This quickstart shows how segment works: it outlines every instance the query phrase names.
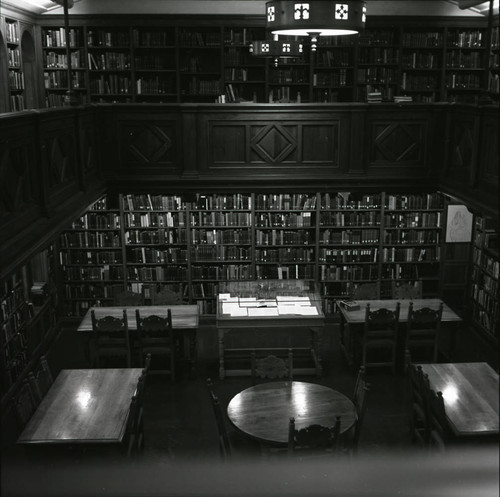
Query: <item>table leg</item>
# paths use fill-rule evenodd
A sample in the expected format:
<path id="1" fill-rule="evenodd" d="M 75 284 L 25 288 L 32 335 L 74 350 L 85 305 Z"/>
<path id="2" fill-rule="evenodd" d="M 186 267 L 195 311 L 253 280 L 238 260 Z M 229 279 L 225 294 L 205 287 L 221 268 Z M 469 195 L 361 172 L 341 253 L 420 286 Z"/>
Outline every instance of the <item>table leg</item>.
<path id="1" fill-rule="evenodd" d="M 195 330 L 189 333 L 189 350 L 190 370 L 190 374 L 191 378 L 195 378 L 197 375 L 197 331 Z"/>
<path id="2" fill-rule="evenodd" d="M 311 329 L 311 345 L 313 349 L 315 354 L 316 364 L 316 373 L 317 377 L 321 377 L 323 373 L 322 360 L 322 352 L 323 331 L 323 327 L 315 327 Z"/>

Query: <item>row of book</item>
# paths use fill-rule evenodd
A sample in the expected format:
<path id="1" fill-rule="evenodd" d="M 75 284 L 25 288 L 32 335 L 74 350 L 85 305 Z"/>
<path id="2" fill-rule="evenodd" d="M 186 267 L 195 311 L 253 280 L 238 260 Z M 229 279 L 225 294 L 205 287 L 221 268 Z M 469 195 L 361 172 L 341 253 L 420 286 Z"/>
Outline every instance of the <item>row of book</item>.
<path id="1" fill-rule="evenodd" d="M 69 89 L 68 80 L 68 76 L 67 71 L 44 71 L 44 85 L 45 89 Z M 83 72 L 79 72 L 71 71 L 71 89 L 85 89 L 85 81 Z"/>
<path id="2" fill-rule="evenodd" d="M 136 79 L 136 91 L 137 95 L 170 95 L 175 93 L 175 79 L 173 75 L 165 76 L 157 76 L 142 76 Z"/>
<path id="3" fill-rule="evenodd" d="M 213 211 L 209 212 L 192 212 L 190 215 L 190 220 L 191 226 L 204 227 L 232 227 L 243 226 L 248 227 L 252 225 L 252 220 L 251 213 L 247 212 L 228 212 Z"/>
<path id="4" fill-rule="evenodd" d="M 369 49 L 365 48 L 361 48 L 360 50 L 358 62 L 360 64 L 399 64 L 400 52 L 398 48 L 374 47 L 370 47 Z"/>
<path id="5" fill-rule="evenodd" d="M 409 47 L 422 48 L 430 48 L 441 47 L 443 44 L 443 32 L 433 32 L 431 31 L 427 32 L 423 31 L 421 32 L 407 32 L 403 33 L 403 37 L 402 42 L 403 46 Z"/>
<path id="6" fill-rule="evenodd" d="M 476 282 L 476 285 L 482 288 L 493 296 L 498 294 L 499 287 L 499 283 L 498 279 L 494 278 L 491 276 L 481 271 L 478 271 L 476 267 L 474 267 L 473 270 L 472 280 Z"/>
<path id="7" fill-rule="evenodd" d="M 196 194 L 194 199 L 190 204 L 190 208 L 193 210 L 250 210 L 252 207 L 250 195 L 239 194 L 217 195 L 208 195 Z"/>
<path id="8" fill-rule="evenodd" d="M 89 53 L 88 56 L 90 69 L 99 70 L 128 70 L 131 66 L 130 55 L 126 52 L 111 52 L 107 51 L 102 53 Z"/>
<path id="9" fill-rule="evenodd" d="M 264 227 L 268 228 L 275 227 L 311 227 L 312 223 L 312 212 L 301 212 L 299 213 L 256 213 L 255 218 L 255 225 L 258 227 Z"/>
<path id="10" fill-rule="evenodd" d="M 320 245 L 330 244 L 335 245 L 348 245 L 371 244 L 378 244 L 380 233 L 378 229 L 357 229 L 337 230 L 325 229 L 320 234 L 319 241 Z"/>
<path id="11" fill-rule="evenodd" d="M 305 264 L 293 264 L 288 266 L 274 265 L 256 265 L 255 272 L 256 279 L 262 280 L 271 279 L 305 279 L 312 280 L 314 277 L 314 270 L 313 266 Z"/>
<path id="12" fill-rule="evenodd" d="M 187 263 L 187 249 L 179 247 L 173 247 L 163 250 L 146 247 L 142 247 L 138 248 L 127 248 L 127 263 L 151 264 L 166 263 Z"/>
<path id="13" fill-rule="evenodd" d="M 60 237 L 61 248 L 73 248 L 71 247 L 80 248 L 84 247 L 87 248 L 102 248 L 121 247 L 121 239 L 119 234 L 117 233 L 107 231 L 101 232 L 97 231 L 95 232 L 84 231 L 80 232 L 64 232 Z"/>
<path id="14" fill-rule="evenodd" d="M 440 244 L 441 240 L 441 235 L 439 230 L 417 230 L 396 229 L 384 232 L 384 244 Z"/>
<path id="15" fill-rule="evenodd" d="M 381 216 L 380 212 L 374 211 L 366 211 L 364 212 L 320 212 L 320 226 L 323 227 L 368 226 L 380 226 Z"/>
<path id="16" fill-rule="evenodd" d="M 273 263 L 278 262 L 282 263 L 297 262 L 301 262 L 314 263 L 315 261 L 314 249 L 310 248 L 294 247 L 288 247 L 290 248 L 270 249 L 257 249 L 256 251 L 255 258 L 256 262 L 269 262 Z"/>
<path id="17" fill-rule="evenodd" d="M 326 50 L 322 50 L 317 52 L 316 63 L 317 66 L 330 68 L 337 67 L 347 67 L 352 66 L 352 52 L 350 49 L 332 50 L 328 49 Z"/>
<path id="18" fill-rule="evenodd" d="M 189 31 L 185 30 L 181 30 L 179 34 L 179 44 L 184 47 L 219 47 L 221 44 L 221 37 L 219 31 L 213 32 L 205 32 L 207 33 Z"/>
<path id="19" fill-rule="evenodd" d="M 420 248 L 414 247 L 402 248 L 392 247 L 390 248 L 384 248 L 382 252 L 383 256 L 383 262 L 420 262 L 427 261 L 436 262 L 440 260 L 441 256 L 441 247 L 432 247 Z"/>
<path id="20" fill-rule="evenodd" d="M 192 262 L 215 261 L 225 262 L 230 261 L 244 261 L 251 260 L 251 249 L 247 248 L 234 246 L 212 245 L 209 246 L 205 245 L 192 247 L 190 253 Z"/>
<path id="21" fill-rule="evenodd" d="M 401 60 L 402 66 L 406 68 L 417 69 L 437 69 L 440 65 L 440 57 L 432 52 L 414 52 L 410 53 L 404 53 Z"/>
<path id="22" fill-rule="evenodd" d="M 347 249 L 325 248 L 320 248 L 318 253 L 319 261 L 325 263 L 335 263 L 333 264 L 343 263 L 378 262 L 378 250 L 377 246 L 372 248 L 362 249 Z"/>
<path id="23" fill-rule="evenodd" d="M 166 47 L 175 45 L 174 32 L 173 30 L 168 31 L 160 29 L 158 30 L 145 31 L 143 30 L 134 29 L 132 33 L 134 45 L 138 47 L 152 48 L 155 47 Z"/>
<path id="24" fill-rule="evenodd" d="M 471 51 L 467 52 L 459 51 L 451 51 L 446 54 L 446 60 L 445 58 L 447 68 L 457 68 L 478 69 L 482 68 L 483 57 L 483 53 L 479 51 Z"/>
<path id="25" fill-rule="evenodd" d="M 474 248 L 473 253 L 473 262 L 477 265 L 491 274 L 495 278 L 498 280 L 500 276 L 500 262 L 483 251 L 476 248 Z"/>
<path id="26" fill-rule="evenodd" d="M 72 224 L 72 229 L 120 229 L 120 217 L 117 213 L 87 213 L 82 216 L 76 220 Z"/>
<path id="27" fill-rule="evenodd" d="M 69 250 L 71 251 L 59 252 L 59 258 L 61 266 L 74 265 L 90 265 L 113 264 L 122 264 L 123 260 L 121 250 L 108 251 L 104 250 L 97 251 Z"/>
<path id="28" fill-rule="evenodd" d="M 89 47 L 126 47 L 130 46 L 130 37 L 128 29 L 125 29 L 121 31 L 115 30 L 112 31 L 104 29 L 96 29 L 92 28 L 87 30 L 87 41 Z"/>
<path id="29" fill-rule="evenodd" d="M 251 244 L 250 230 L 246 229 L 229 229 L 219 230 L 197 229 L 191 229 L 191 240 L 193 244 L 206 245 L 240 244 Z"/>
<path id="30" fill-rule="evenodd" d="M 333 210 L 340 209 L 379 209 L 381 204 L 382 198 L 381 194 L 367 195 L 361 195 L 349 192 L 340 192 L 336 194 L 325 193 L 321 195 L 321 209 Z"/>
<path id="31" fill-rule="evenodd" d="M 480 88 L 481 84 L 481 76 L 477 74 L 470 74 L 452 73 L 446 75 L 445 82 L 446 87 L 453 89 L 476 89 Z"/>
<path id="32" fill-rule="evenodd" d="M 309 74 L 308 69 L 304 68 L 294 68 L 290 69 L 277 69 L 270 72 L 269 82 L 272 84 L 303 83 L 308 85 L 309 79 Z"/>
<path id="33" fill-rule="evenodd" d="M 360 34 L 359 41 L 360 45 L 390 45 L 397 44 L 397 40 L 395 31 L 390 30 L 372 30 Z"/>
<path id="34" fill-rule="evenodd" d="M 439 89 L 439 84 L 437 76 L 427 74 L 423 75 L 413 75 L 403 71 L 401 82 L 401 86 L 402 90 L 420 90 Z"/>
<path id="35" fill-rule="evenodd" d="M 488 292 L 478 285 L 474 284 L 472 288 L 472 295 L 474 300 L 491 316 L 498 316 L 499 304 L 497 299 Z"/>
<path id="36" fill-rule="evenodd" d="M 255 231 L 255 241 L 257 246 L 289 245 L 314 245 L 314 235 L 307 230 L 285 230 L 287 229 L 279 230 L 275 229 L 263 230 L 259 229 Z"/>
<path id="37" fill-rule="evenodd" d="M 320 73 L 313 73 L 313 86 L 329 86 L 338 87 L 351 86 L 352 82 L 350 74 L 347 69 L 340 68 L 334 71 L 336 72 Z"/>
<path id="38" fill-rule="evenodd" d="M 91 93 L 100 94 L 127 94 L 131 93 L 131 80 L 128 76 L 113 74 L 106 74 L 108 75 L 92 76 L 89 83 Z"/>
<path id="39" fill-rule="evenodd" d="M 353 281 L 368 280 L 372 280 L 378 277 L 378 265 L 363 265 L 359 266 L 347 265 L 342 266 L 320 265 L 319 269 L 320 273 L 319 275 L 321 281 L 336 281 L 349 280 Z"/>
<path id="40" fill-rule="evenodd" d="M 119 293 L 123 291 L 123 284 L 117 284 L 113 285 L 109 284 L 80 284 L 64 284 L 64 294 L 66 299 L 90 299 L 109 300 L 113 300 Z"/>
<path id="41" fill-rule="evenodd" d="M 184 201 L 180 196 L 170 195 L 132 195 L 128 194 L 123 196 L 123 206 L 124 210 L 135 211 L 148 210 L 155 211 L 178 211 L 185 210 L 186 206 Z"/>
<path id="42" fill-rule="evenodd" d="M 12 48 L 8 47 L 7 50 L 8 60 L 8 64 L 10 68 L 20 68 L 21 64 L 21 57 L 20 50 L 17 48 Z"/>
<path id="43" fill-rule="evenodd" d="M 251 266 L 244 264 L 232 264 L 228 265 L 212 265 L 194 266 L 192 269 L 192 277 L 196 280 L 247 280 L 252 279 Z"/>
<path id="44" fill-rule="evenodd" d="M 147 228 L 184 227 L 186 223 L 186 214 L 182 211 L 176 211 L 172 212 L 168 211 L 169 212 L 147 212 L 143 213 L 137 212 L 128 212 L 124 214 L 124 218 L 125 226 L 129 228 L 142 227 Z"/>
<path id="45" fill-rule="evenodd" d="M 123 266 L 117 265 L 105 264 L 100 267 L 84 267 L 66 266 L 62 268 L 62 275 L 64 280 L 81 281 L 91 281 L 95 280 L 104 281 L 114 281 L 123 280 L 124 276 Z"/>
<path id="46" fill-rule="evenodd" d="M 125 233 L 125 244 L 128 245 L 140 244 L 153 245 L 178 244 L 187 244 L 187 238 L 186 231 L 178 228 L 167 229 L 163 228 L 157 228 L 159 229 L 146 231 L 142 230 L 127 230 Z"/>
<path id="47" fill-rule="evenodd" d="M 170 266 L 167 268 L 163 266 L 147 267 L 127 267 L 127 277 L 128 281 L 154 281 L 158 282 L 171 281 L 179 281 L 183 282 L 187 281 L 187 267 L 180 265 L 178 266 Z"/>
<path id="48" fill-rule="evenodd" d="M 23 90 L 25 86 L 24 85 L 24 73 L 20 71 L 14 70 L 10 70 L 8 75 L 9 81 L 9 88 L 12 90 Z"/>
<path id="49" fill-rule="evenodd" d="M 43 66 L 46 68 L 68 68 L 68 58 L 66 53 L 49 51 L 43 51 Z M 75 69 L 84 67 L 82 63 L 83 59 L 80 51 L 71 51 L 70 56 L 71 67 Z"/>
<path id="50" fill-rule="evenodd" d="M 283 210 L 287 211 L 294 210 L 314 210 L 316 206 L 316 195 L 302 194 L 255 194 L 255 206 L 256 210 Z"/>
<path id="51" fill-rule="evenodd" d="M 441 212 L 412 212 L 414 213 L 398 214 L 388 214 L 384 216 L 384 227 L 389 228 L 441 228 L 442 217 Z"/>
<path id="52" fill-rule="evenodd" d="M 431 193 L 427 194 L 423 193 L 422 194 L 402 195 L 392 195 L 390 194 L 386 195 L 385 209 L 394 210 L 422 209 L 426 210 L 431 209 L 442 209 L 444 205 L 444 200 L 442 195 L 438 193 Z"/>
<path id="53" fill-rule="evenodd" d="M 175 66 L 175 59 L 172 55 L 166 54 L 162 54 L 148 53 L 142 54 L 135 57 L 135 70 L 148 70 L 161 71 L 165 70 L 174 71 L 176 67 Z"/>
<path id="54" fill-rule="evenodd" d="M 463 48 L 482 47 L 483 45 L 483 32 L 480 30 L 456 31 L 448 30 L 447 42 L 448 46 Z"/>
<path id="55" fill-rule="evenodd" d="M 53 47 L 64 48 L 66 47 L 66 31 L 64 27 L 54 28 L 43 29 L 42 34 L 42 47 L 47 48 Z M 81 38 L 81 29 L 70 28 L 68 32 L 69 37 L 69 41 L 70 47 L 78 47 L 83 45 Z"/>

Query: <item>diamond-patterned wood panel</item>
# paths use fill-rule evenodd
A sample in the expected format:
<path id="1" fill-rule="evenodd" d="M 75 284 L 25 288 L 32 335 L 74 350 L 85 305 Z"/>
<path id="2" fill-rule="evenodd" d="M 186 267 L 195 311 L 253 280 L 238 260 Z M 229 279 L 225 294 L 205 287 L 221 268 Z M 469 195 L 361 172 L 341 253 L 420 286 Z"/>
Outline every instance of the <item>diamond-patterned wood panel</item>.
<path id="1" fill-rule="evenodd" d="M 120 131 L 122 152 L 123 166 L 127 167 L 146 166 L 160 167 L 163 169 L 176 169 L 178 164 L 175 164 L 176 154 L 176 128 L 175 121 L 145 122 L 130 122 L 122 121 L 120 124 Z"/>
<path id="2" fill-rule="evenodd" d="M 387 122 L 373 121 L 371 127 L 371 132 L 370 165 L 375 166 L 386 166 L 425 165 L 426 147 L 427 122 L 423 121 L 405 121 Z"/>
<path id="3" fill-rule="evenodd" d="M 339 168 L 339 134 L 340 126 L 338 122 L 333 120 L 321 122 L 295 122 L 284 119 L 282 122 L 257 122 L 249 121 L 232 122 L 213 120 L 209 121 L 207 142 L 209 149 L 208 169 L 215 170 L 219 168 L 238 167 L 239 171 L 250 173 L 254 168 L 269 167 L 277 168 L 284 167 L 290 170 L 298 170 L 303 167 L 314 167 Z"/>
<path id="4" fill-rule="evenodd" d="M 31 141 L 28 141 L 24 138 L 20 139 L 0 140 L 0 219 L 3 219 L 15 212 L 19 213 L 26 207 L 31 204 L 38 203 L 39 199 L 39 195 L 37 187 L 38 181 L 34 174 L 33 161 L 33 150 Z"/>

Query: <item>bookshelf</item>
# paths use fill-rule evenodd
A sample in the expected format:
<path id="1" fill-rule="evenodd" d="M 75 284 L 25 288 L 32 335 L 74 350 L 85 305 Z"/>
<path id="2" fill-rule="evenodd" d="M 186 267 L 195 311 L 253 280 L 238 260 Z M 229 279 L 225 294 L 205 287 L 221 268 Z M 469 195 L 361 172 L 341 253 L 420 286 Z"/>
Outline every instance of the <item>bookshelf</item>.
<path id="1" fill-rule="evenodd" d="M 68 66 L 65 28 L 55 26 L 42 28 L 42 57 L 46 107 L 57 107 L 63 105 L 66 92 L 70 89 L 68 82 Z M 77 92 L 82 103 L 86 101 L 87 85 L 85 51 L 83 40 L 83 28 L 69 28 L 71 67 L 71 90 Z"/>
<path id="2" fill-rule="evenodd" d="M 151 292 L 165 287 L 181 295 L 184 302 L 198 304 L 201 314 L 215 314 L 218 287 L 231 281 L 248 280 L 300 279 L 317 283 L 323 299 L 326 313 L 334 313 L 334 300 L 350 296 L 358 285 L 377 282 L 380 297 L 391 297 L 393 285 L 408 282 L 420 285 L 424 297 L 440 296 L 441 250 L 445 223 L 444 198 L 440 193 L 413 194 L 341 192 L 319 193 L 296 193 L 196 194 L 184 197 L 177 195 L 122 195 L 119 209 L 107 209 L 105 197 L 95 204 L 61 236 L 59 260 L 63 282 L 64 312 L 69 315 L 83 315 L 90 305 L 109 305 L 116 291 L 128 288 L 149 298 Z"/>
<path id="3" fill-rule="evenodd" d="M 179 79 L 180 101 L 214 102 L 222 92 L 221 55 L 222 37 L 221 27 L 217 27 L 201 29 L 201 28 L 180 27 L 178 36 L 179 56 Z"/>
<path id="4" fill-rule="evenodd" d="M 56 311 L 57 301 L 54 282 L 54 248 L 52 245 L 46 249 L 40 252 L 0 283 L 0 366 L 1 390 L 3 398 L 13 391 L 26 374 L 30 367 L 30 363 L 39 356 L 41 346 L 53 337 L 56 327 Z"/>
<path id="5" fill-rule="evenodd" d="M 494 96 L 498 83 L 498 28 L 493 33 L 491 50 L 487 52 L 487 24 L 477 20 L 454 22 L 441 22 L 433 20 L 427 27 L 406 18 L 398 26 L 391 20 L 377 20 L 358 36 L 319 37 L 316 53 L 307 46 L 303 58 L 276 61 L 252 56 L 249 51 L 249 42 L 267 37 L 261 20 L 244 19 L 238 20 L 176 19 L 132 21 L 124 17 L 107 26 L 105 20 L 81 19 L 78 25 L 71 28 L 77 39 L 77 44 L 72 51 L 74 67 L 73 86 L 84 102 L 131 102 L 150 103 L 215 102 L 222 95 L 226 94 L 226 101 L 289 102 L 316 102 L 391 101 L 396 97 L 407 97 L 416 102 L 436 102 L 443 101 L 476 103 L 487 87 L 486 65 L 490 64 L 489 86 Z M 65 48 L 57 38 L 62 21 L 55 17 L 41 20 L 42 66 L 50 106 L 59 104 L 67 76 L 64 66 Z M 11 67 L 12 79 L 21 79 L 22 70 Z M 16 43 L 9 42 L 8 50 L 16 51 Z M 22 94 L 22 88 L 11 91 L 14 96 Z M 56 42 L 49 45 L 50 34 L 56 37 Z"/>
<path id="6" fill-rule="evenodd" d="M 197 304 L 202 314 L 216 314 L 216 299 L 218 292 L 218 285 L 230 281 L 253 280 L 252 195 L 236 194 L 219 195 L 221 194 L 207 195 L 197 194 L 195 199 L 189 205 L 189 233 L 190 245 L 189 252 L 192 294 L 193 302 Z"/>
<path id="7" fill-rule="evenodd" d="M 148 28 L 133 28 L 132 35 L 132 42 L 134 49 L 133 61 L 134 73 L 134 89 L 137 102 L 175 102 L 177 95 L 177 63 L 175 30 L 164 28 Z"/>
<path id="8" fill-rule="evenodd" d="M 317 51 L 313 59 L 312 78 L 312 101 L 317 102 L 326 103 L 351 100 L 353 92 L 354 54 L 355 42 L 355 38 L 350 36 L 343 37 L 320 37 L 318 43 Z"/>
<path id="9" fill-rule="evenodd" d="M 401 87 L 401 93 L 412 97 L 414 101 L 427 103 L 439 101 L 443 99 L 441 87 L 442 75 L 441 76 L 444 44 L 444 27 L 430 30 L 420 29 L 404 30 L 402 34 Z"/>
<path id="10" fill-rule="evenodd" d="M 64 303 L 62 310 L 63 314 L 69 316 L 81 316 L 91 307 L 95 305 L 112 305 L 114 295 L 123 290 L 125 278 L 123 251 L 123 235 L 121 231 L 122 219 L 120 210 L 108 208 L 106 198 L 102 198 L 90 206 L 87 212 L 72 223 L 71 229 L 63 233 L 59 239 L 59 272 L 62 285 L 61 297 Z"/>
<path id="11" fill-rule="evenodd" d="M 133 84 L 131 71 L 132 69 L 131 36 L 129 27 L 115 27 L 111 28 L 93 27 L 87 27 L 87 49 L 88 57 L 90 102 L 131 102 L 133 98 Z"/>
<path id="12" fill-rule="evenodd" d="M 249 51 L 249 46 L 252 41 L 265 39 L 265 30 L 262 28 L 251 28 L 225 27 L 223 33 L 223 55 L 224 87 L 226 95 L 232 96 L 235 93 L 235 100 L 264 102 L 266 97 L 265 93 L 266 75 L 266 63 L 265 59 L 252 56 Z"/>
<path id="13" fill-rule="evenodd" d="M 488 88 L 490 96 L 494 99 L 498 101 L 500 92 L 500 59 L 499 55 L 500 49 L 500 30 L 499 25 L 492 27 L 490 48 L 488 66 L 489 70 L 488 75 Z"/>
<path id="14" fill-rule="evenodd" d="M 471 294 L 472 318 L 474 323 L 486 337 L 494 339 L 494 343 L 498 343 L 500 323 L 499 289 L 500 267 L 498 236 L 498 232 L 492 219 L 478 216 L 475 219 L 473 241 L 471 283 L 472 281 Z"/>
<path id="15" fill-rule="evenodd" d="M 482 79 L 483 80 L 485 53 L 485 41 L 486 33 L 484 29 L 465 29 L 448 28 L 446 33 L 445 72 L 444 77 L 445 95 L 443 99 L 450 102 L 471 103 L 478 104 L 481 89 L 485 90 Z"/>
<path id="16" fill-rule="evenodd" d="M 320 205 L 319 232 L 319 279 L 321 292 L 325 303 L 325 312 L 330 313 L 335 312 L 335 300 L 340 299 L 350 298 L 357 286 L 367 283 L 378 281 L 380 272 L 379 264 L 382 194 L 365 194 L 361 195 L 350 192 L 338 192 L 321 194 Z"/>
<path id="17" fill-rule="evenodd" d="M 378 94 L 377 98 L 382 101 L 391 101 L 398 92 L 399 78 L 400 49 L 399 40 L 399 31 L 395 29 L 367 29 L 361 34 L 359 39 L 357 71 L 356 78 L 356 93 L 358 101 L 371 101 L 371 95 Z"/>
<path id="18" fill-rule="evenodd" d="M 20 24 L 17 20 L 9 18 L 5 18 L 5 37 L 7 48 L 8 70 L 8 79 L 10 103 L 10 112 L 19 111 L 25 109 L 24 91 L 25 87 L 24 74 L 22 68 L 22 56 L 20 34 Z"/>
<path id="19" fill-rule="evenodd" d="M 126 273 L 125 277 L 127 288 L 137 293 L 143 294 L 146 301 L 150 301 L 152 293 L 160 291 L 166 288 L 181 296 L 181 300 L 189 301 L 188 268 L 187 205 L 181 197 L 173 195 L 151 195 L 147 194 L 137 195 L 126 194 L 122 196 L 122 205 L 124 221 L 124 249 Z"/>
<path id="20" fill-rule="evenodd" d="M 420 282 L 423 298 L 439 295 L 440 291 L 440 270 L 442 258 L 443 230 L 445 219 L 443 195 L 432 193 L 407 195 L 401 194 L 386 194 L 385 197 L 382 216 L 383 222 L 381 260 L 381 297 L 390 297 L 393 285 L 402 282 L 408 282 L 414 284 Z"/>

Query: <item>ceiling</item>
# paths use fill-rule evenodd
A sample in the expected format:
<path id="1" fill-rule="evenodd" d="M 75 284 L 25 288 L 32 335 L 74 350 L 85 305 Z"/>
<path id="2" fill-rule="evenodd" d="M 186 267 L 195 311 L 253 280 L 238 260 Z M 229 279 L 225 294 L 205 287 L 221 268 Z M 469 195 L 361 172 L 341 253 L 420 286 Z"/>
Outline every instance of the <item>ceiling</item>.
<path id="1" fill-rule="evenodd" d="M 143 0 L 139 2 L 135 0 L 69 0 L 73 5 L 69 13 L 82 15 L 95 14 L 113 14 L 117 13 L 130 14 L 208 14 L 259 15 L 265 12 L 265 0 Z M 435 16 L 481 16 L 488 15 L 489 9 L 489 1 L 474 0 L 367 0 L 367 15 L 405 15 L 412 16 L 416 15 Z M 2 0 L 6 7 L 10 6 L 27 11 L 34 14 L 63 14 L 63 9 L 60 5 L 64 0 Z M 499 0 L 495 0 L 495 12 L 498 16 L 498 6 Z"/>

